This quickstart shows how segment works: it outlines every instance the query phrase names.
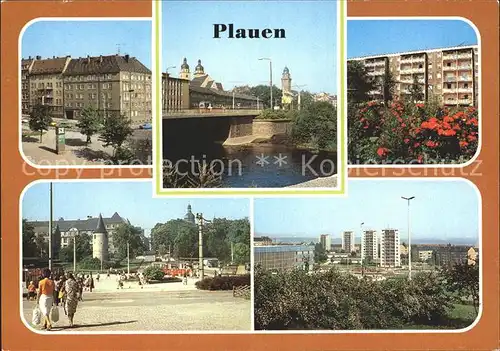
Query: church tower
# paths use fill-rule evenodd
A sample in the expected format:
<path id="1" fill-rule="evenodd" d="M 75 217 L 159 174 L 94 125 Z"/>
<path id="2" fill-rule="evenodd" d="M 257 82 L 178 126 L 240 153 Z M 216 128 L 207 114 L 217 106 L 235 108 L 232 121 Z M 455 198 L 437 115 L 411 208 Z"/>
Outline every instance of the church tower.
<path id="1" fill-rule="evenodd" d="M 291 93 L 291 77 L 289 71 L 289 70 L 286 66 L 283 71 L 281 80 L 282 86 L 282 90 L 283 94 L 287 93 Z"/>
<path id="2" fill-rule="evenodd" d="M 194 78 L 200 77 L 205 75 L 204 68 L 201 63 L 201 60 L 198 60 L 198 63 L 196 67 L 195 66 Z"/>
<path id="3" fill-rule="evenodd" d="M 93 258 L 97 258 L 103 262 L 108 261 L 108 235 L 101 213 L 98 219 L 97 227 L 93 234 Z"/>
<path id="4" fill-rule="evenodd" d="M 187 60 L 185 57 L 181 66 L 181 70 L 179 75 L 180 79 L 190 80 L 190 68 L 187 62 Z"/>
<path id="5" fill-rule="evenodd" d="M 195 217 L 193 213 L 192 214 L 192 209 L 190 203 L 187 208 L 187 212 L 184 218 L 184 220 L 193 224 L 195 224 Z"/>

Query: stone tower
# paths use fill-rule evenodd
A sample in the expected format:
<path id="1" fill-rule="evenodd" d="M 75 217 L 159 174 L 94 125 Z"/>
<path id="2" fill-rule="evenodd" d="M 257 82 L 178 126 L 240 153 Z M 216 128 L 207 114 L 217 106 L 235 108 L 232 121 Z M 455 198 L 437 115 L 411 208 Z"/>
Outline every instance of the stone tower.
<path id="1" fill-rule="evenodd" d="M 291 80 L 292 80 L 290 75 L 289 70 L 286 66 L 283 71 L 281 80 L 282 86 L 282 92 L 285 93 L 291 93 Z"/>
<path id="2" fill-rule="evenodd" d="M 192 209 L 190 203 L 187 208 L 187 212 L 184 218 L 184 220 L 193 224 L 195 224 L 195 217 L 193 213 L 192 214 Z"/>
<path id="3" fill-rule="evenodd" d="M 198 60 L 198 63 L 196 67 L 195 68 L 194 76 L 195 78 L 198 77 L 203 76 L 205 75 L 204 68 L 201 63 L 201 60 Z"/>
<path id="4" fill-rule="evenodd" d="M 180 79 L 190 80 L 190 68 L 187 62 L 187 60 L 185 57 L 181 66 L 181 70 L 179 75 Z"/>
<path id="5" fill-rule="evenodd" d="M 101 213 L 98 219 L 97 227 L 93 234 L 93 258 L 97 258 L 104 262 L 108 260 L 108 235 Z"/>

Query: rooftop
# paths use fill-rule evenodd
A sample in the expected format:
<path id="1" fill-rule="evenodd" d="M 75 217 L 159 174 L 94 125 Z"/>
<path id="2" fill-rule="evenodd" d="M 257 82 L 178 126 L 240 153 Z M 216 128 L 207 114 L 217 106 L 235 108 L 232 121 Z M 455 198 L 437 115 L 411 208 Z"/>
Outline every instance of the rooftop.
<path id="1" fill-rule="evenodd" d="M 440 48 L 428 49 L 409 51 L 404 52 L 388 53 L 384 53 L 373 55 L 369 55 L 356 57 L 348 58 L 348 62 L 350 60 L 363 60 L 373 58 L 387 57 L 405 55 L 415 54 L 419 54 L 425 52 L 436 52 L 443 51 L 458 50 L 478 48 L 478 45 L 469 45 L 465 46 L 460 46 Z"/>
<path id="2" fill-rule="evenodd" d="M 108 56 L 100 56 L 92 57 L 88 56 L 84 58 L 73 58 L 69 63 L 64 75 L 75 75 L 94 74 L 117 73 L 124 71 L 129 72 L 148 74 L 152 74 L 150 70 L 140 62 L 137 58 L 126 55 L 122 56 L 118 55 L 110 55 Z"/>

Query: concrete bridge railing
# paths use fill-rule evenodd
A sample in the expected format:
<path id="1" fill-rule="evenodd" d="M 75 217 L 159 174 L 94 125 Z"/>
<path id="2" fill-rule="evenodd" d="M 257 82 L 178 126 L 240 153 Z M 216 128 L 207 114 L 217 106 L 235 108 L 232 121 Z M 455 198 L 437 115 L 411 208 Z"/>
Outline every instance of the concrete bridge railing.
<path id="1" fill-rule="evenodd" d="M 162 113 L 163 119 L 189 118 L 219 117 L 227 117 L 250 116 L 256 116 L 260 114 L 263 110 L 243 109 L 224 109 L 226 110 L 218 109 L 207 110 L 203 109 L 190 109 L 192 110 L 169 111 L 164 110 Z"/>

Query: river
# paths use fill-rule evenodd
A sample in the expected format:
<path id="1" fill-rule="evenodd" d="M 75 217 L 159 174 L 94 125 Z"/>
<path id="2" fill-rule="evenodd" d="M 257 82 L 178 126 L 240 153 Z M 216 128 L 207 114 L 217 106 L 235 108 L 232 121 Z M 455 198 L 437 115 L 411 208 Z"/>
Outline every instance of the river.
<path id="1" fill-rule="evenodd" d="M 179 170 L 186 171 L 192 164 L 200 161 L 213 165 L 215 170 L 222 175 L 222 186 L 230 188 L 245 188 L 254 187 L 267 188 L 284 187 L 297 184 L 323 176 L 331 176 L 337 173 L 337 158 L 336 153 L 328 152 L 313 153 L 306 150 L 302 150 L 283 145 L 261 144 L 253 144 L 242 146 L 233 146 L 229 147 L 214 143 L 201 147 L 196 147 L 194 151 L 185 145 L 163 149 L 164 160 L 168 160 L 167 162 L 177 166 Z"/>

